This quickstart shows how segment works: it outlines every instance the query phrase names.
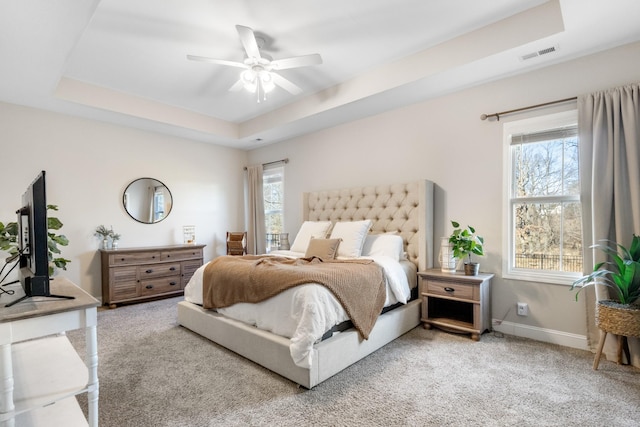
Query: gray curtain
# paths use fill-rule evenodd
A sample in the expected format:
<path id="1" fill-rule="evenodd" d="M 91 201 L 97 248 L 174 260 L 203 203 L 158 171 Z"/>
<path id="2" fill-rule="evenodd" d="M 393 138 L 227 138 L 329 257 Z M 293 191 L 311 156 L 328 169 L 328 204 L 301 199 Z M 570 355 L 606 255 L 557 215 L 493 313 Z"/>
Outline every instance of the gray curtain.
<path id="1" fill-rule="evenodd" d="M 584 245 L 587 248 L 603 238 L 615 241 L 628 247 L 634 234 L 640 234 L 640 86 L 635 84 L 604 91 L 578 96 L 581 174 L 583 205 Z M 595 324 L 595 307 L 598 300 L 609 299 L 608 288 L 601 286 L 597 286 L 595 292 L 587 293 L 587 318 L 590 342 L 592 349 L 598 343 L 600 333 Z M 586 273 L 591 272 L 594 262 L 605 261 L 602 252 L 585 249 L 584 262 Z M 629 338 L 632 365 L 640 367 L 640 339 Z M 608 359 L 616 360 L 617 345 L 614 337 L 609 334 L 604 351 Z"/>
<path id="2" fill-rule="evenodd" d="M 263 254 L 266 250 L 266 238 L 264 208 L 263 189 L 263 168 L 261 164 L 247 167 L 245 177 L 245 198 L 247 231 L 247 254 Z"/>

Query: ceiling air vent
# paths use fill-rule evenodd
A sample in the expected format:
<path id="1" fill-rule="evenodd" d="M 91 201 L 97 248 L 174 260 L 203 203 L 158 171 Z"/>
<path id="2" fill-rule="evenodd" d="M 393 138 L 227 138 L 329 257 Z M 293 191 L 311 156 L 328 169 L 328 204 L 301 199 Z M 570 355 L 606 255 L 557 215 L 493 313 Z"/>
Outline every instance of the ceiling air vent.
<path id="1" fill-rule="evenodd" d="M 558 50 L 558 46 L 556 45 L 554 46 L 553 46 L 536 51 L 526 54 L 520 56 L 520 60 L 525 61 L 523 60 L 528 60 L 533 58 L 548 54 L 555 52 Z"/>

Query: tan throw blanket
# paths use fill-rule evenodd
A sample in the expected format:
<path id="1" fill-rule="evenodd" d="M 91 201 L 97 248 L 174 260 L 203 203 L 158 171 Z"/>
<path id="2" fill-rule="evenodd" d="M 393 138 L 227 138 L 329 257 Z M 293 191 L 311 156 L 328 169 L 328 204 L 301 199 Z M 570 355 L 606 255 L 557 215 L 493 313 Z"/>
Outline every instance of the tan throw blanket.
<path id="1" fill-rule="evenodd" d="M 386 292 L 383 269 L 372 260 L 339 260 L 323 261 L 317 257 L 292 259 L 284 257 L 246 255 L 248 256 L 222 256 L 215 259 L 205 267 L 203 279 L 203 308 L 208 309 L 223 308 L 239 302 L 257 303 L 295 286 L 310 283 L 318 283 L 328 288 L 342 305 L 352 322 L 363 338 L 367 339 L 384 305 Z"/>

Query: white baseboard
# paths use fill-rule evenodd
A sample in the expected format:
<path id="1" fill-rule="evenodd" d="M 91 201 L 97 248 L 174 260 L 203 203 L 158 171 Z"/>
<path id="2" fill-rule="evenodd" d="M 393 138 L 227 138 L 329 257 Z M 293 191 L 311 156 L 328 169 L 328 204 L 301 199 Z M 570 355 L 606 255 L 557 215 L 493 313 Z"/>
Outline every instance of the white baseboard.
<path id="1" fill-rule="evenodd" d="M 493 319 L 492 322 L 494 331 L 500 332 L 508 335 L 512 335 L 564 346 L 579 349 L 590 351 L 587 338 L 586 336 L 532 326 Z"/>

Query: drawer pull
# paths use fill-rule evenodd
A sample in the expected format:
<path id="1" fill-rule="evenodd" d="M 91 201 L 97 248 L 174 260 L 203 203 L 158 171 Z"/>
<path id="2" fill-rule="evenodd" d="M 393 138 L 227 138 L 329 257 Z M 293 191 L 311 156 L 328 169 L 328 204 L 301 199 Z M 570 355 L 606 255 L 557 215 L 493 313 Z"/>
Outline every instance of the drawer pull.
<path id="1" fill-rule="evenodd" d="M 153 285 L 148 285 L 147 284 L 146 289 L 153 289 Z"/>
<path id="2" fill-rule="evenodd" d="M 169 284 L 172 286 L 174 286 L 178 283 L 174 282 L 171 282 Z"/>
<path id="3" fill-rule="evenodd" d="M 169 271 L 170 269 L 170 271 L 174 271 L 177 269 L 174 267 L 170 267 Z"/>
<path id="4" fill-rule="evenodd" d="M 452 293 L 456 290 L 453 288 L 449 287 L 445 287 L 444 290 L 449 293 Z"/>
<path id="5" fill-rule="evenodd" d="M 153 272 L 153 270 L 151 269 L 149 269 L 144 272 L 148 274 L 149 274 Z"/>

